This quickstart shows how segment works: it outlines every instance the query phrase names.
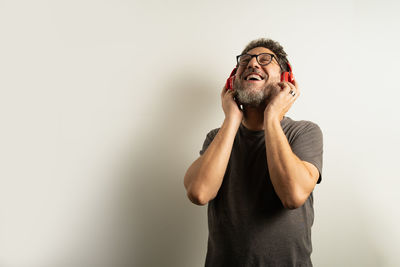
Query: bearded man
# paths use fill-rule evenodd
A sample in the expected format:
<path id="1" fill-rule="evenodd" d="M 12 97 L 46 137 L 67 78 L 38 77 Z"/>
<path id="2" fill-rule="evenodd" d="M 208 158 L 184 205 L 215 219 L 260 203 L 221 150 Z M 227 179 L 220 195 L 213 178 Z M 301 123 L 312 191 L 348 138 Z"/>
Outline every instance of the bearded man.
<path id="1" fill-rule="evenodd" d="M 313 193 L 316 184 L 321 182 L 322 168 L 323 140 L 321 130 L 317 124 L 307 120 L 293 120 L 285 115 L 300 95 L 298 83 L 294 80 L 290 82 L 281 80 L 282 73 L 291 71 L 286 52 L 278 42 L 264 38 L 251 41 L 237 58 L 237 68 L 233 90 L 222 89 L 221 100 L 225 118 L 221 126 L 210 131 L 207 135 L 200 153 L 200 157 L 193 162 L 185 174 L 184 183 L 188 198 L 196 205 L 208 205 L 208 224 L 209 234 L 205 266 L 312 266 L 311 257 L 312 250 L 311 229 L 314 220 Z"/>

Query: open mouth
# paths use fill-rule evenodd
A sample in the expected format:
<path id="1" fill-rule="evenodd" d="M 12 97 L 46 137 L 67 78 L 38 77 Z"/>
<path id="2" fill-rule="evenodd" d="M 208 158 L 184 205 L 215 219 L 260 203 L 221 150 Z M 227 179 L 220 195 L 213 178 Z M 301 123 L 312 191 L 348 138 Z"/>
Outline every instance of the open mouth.
<path id="1" fill-rule="evenodd" d="M 258 74 L 254 73 L 252 73 L 248 75 L 243 79 L 246 81 L 260 81 L 264 80 L 264 78 Z"/>

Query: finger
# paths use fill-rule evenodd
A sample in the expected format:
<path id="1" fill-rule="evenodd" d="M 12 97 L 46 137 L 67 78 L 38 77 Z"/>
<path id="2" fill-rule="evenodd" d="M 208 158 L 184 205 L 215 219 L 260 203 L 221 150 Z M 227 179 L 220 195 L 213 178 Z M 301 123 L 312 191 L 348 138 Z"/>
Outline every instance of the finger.
<path id="1" fill-rule="evenodd" d="M 290 84 L 291 83 L 285 82 L 281 82 L 277 84 L 281 87 L 281 91 L 283 91 L 283 92 L 288 94 L 291 89 Z"/>
<path id="2" fill-rule="evenodd" d="M 295 94 L 294 96 L 290 94 L 290 95 L 292 99 L 292 103 L 297 100 L 297 99 L 300 95 L 300 92 L 298 91 L 299 90 L 295 91 L 296 89 L 291 89 L 293 90 Z"/>
<path id="3" fill-rule="evenodd" d="M 287 83 L 289 87 L 289 95 L 292 91 L 296 94 L 297 94 L 297 90 L 296 87 L 291 83 L 289 82 Z"/>
<path id="4" fill-rule="evenodd" d="M 222 98 L 226 96 L 226 95 L 230 95 L 234 93 L 234 89 L 226 89 L 226 86 L 224 86 L 223 91 L 222 89 L 221 96 Z"/>
<path id="5" fill-rule="evenodd" d="M 293 80 L 293 83 L 296 89 L 296 93 L 299 97 L 300 93 L 300 88 L 296 80 Z"/>
<path id="6" fill-rule="evenodd" d="M 300 88 L 299 87 L 297 80 L 293 80 L 293 84 L 296 88 Z"/>
<path id="7" fill-rule="evenodd" d="M 299 96 L 299 95 L 296 91 L 294 96 L 291 94 L 289 94 L 290 98 L 291 98 L 290 101 L 292 103 L 297 100 L 297 99 Z"/>
<path id="8" fill-rule="evenodd" d="M 292 90 L 296 92 L 296 93 L 300 91 L 298 84 L 296 80 L 293 80 L 293 83 L 289 83 L 289 85 L 292 89 Z"/>
<path id="9" fill-rule="evenodd" d="M 300 89 L 299 91 L 298 85 L 296 81 L 293 81 L 293 83 L 288 83 L 288 84 L 290 87 L 289 95 L 292 90 L 295 94 L 293 97 L 296 99 L 298 98 L 300 94 Z"/>
<path id="10" fill-rule="evenodd" d="M 224 84 L 224 85 L 221 92 L 221 96 L 225 95 L 226 91 L 227 91 L 226 88 L 226 84 Z"/>
<path id="11" fill-rule="evenodd" d="M 226 91 L 222 97 L 222 98 L 226 98 L 233 99 L 234 95 L 234 90 L 230 89 L 228 90 L 226 90 Z"/>
<path id="12" fill-rule="evenodd" d="M 287 82 L 288 85 L 291 89 L 296 88 L 294 84 L 290 82 Z"/>

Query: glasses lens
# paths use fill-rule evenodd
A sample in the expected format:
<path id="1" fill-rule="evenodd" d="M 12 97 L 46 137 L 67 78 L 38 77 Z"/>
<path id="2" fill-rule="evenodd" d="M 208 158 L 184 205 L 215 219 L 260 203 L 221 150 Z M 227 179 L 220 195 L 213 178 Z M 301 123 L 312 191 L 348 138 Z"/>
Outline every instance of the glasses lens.
<path id="1" fill-rule="evenodd" d="M 242 65 L 247 65 L 251 58 L 251 56 L 250 55 L 244 54 L 245 55 L 241 55 L 238 60 L 239 64 Z"/>
<path id="2" fill-rule="evenodd" d="M 258 56 L 258 60 L 261 65 L 265 65 L 270 63 L 272 59 L 272 55 L 268 54 L 261 54 Z"/>

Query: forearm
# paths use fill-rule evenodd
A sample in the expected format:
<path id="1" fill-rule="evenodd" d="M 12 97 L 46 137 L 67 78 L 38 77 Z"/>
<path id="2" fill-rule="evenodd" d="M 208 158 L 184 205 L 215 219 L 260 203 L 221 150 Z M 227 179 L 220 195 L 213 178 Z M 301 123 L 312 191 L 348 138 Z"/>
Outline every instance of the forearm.
<path id="1" fill-rule="evenodd" d="M 308 193 L 313 186 L 313 182 L 311 178 L 310 173 L 301 160 L 293 153 L 286 137 L 281 127 L 280 120 L 277 118 L 270 117 L 264 122 L 265 130 L 265 141 L 268 167 L 271 181 L 277 194 L 286 208 L 296 208 L 302 205 L 308 196 Z"/>
<path id="2" fill-rule="evenodd" d="M 194 204 L 204 205 L 216 196 L 219 189 L 222 183 L 230 156 L 234 140 L 238 129 L 241 123 L 233 120 L 225 119 L 221 127 L 213 140 L 203 155 L 199 158 L 190 166 L 185 175 L 184 181 L 188 196 Z"/>

